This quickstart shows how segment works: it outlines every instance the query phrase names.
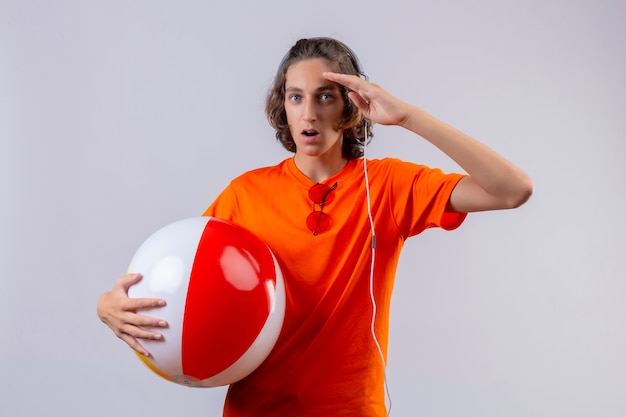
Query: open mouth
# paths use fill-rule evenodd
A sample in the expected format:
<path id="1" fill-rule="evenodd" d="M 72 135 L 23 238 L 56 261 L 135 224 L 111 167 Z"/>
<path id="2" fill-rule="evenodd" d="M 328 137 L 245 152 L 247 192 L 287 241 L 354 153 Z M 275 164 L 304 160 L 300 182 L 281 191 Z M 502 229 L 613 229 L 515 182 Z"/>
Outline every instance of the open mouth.
<path id="1" fill-rule="evenodd" d="M 309 137 L 315 136 L 319 133 L 315 130 L 306 130 L 302 131 L 302 133 L 303 135 Z"/>

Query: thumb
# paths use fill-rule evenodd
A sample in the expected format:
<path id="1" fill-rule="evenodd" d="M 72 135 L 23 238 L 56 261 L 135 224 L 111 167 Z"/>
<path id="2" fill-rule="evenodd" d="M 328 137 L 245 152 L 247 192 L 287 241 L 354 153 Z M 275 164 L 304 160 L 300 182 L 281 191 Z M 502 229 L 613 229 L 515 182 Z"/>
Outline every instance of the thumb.
<path id="1" fill-rule="evenodd" d="M 353 91 L 352 91 L 347 94 L 350 99 L 357 107 L 362 112 L 366 115 L 368 114 L 370 109 L 368 101 L 362 97 L 362 96 L 357 93 Z"/>
<path id="2" fill-rule="evenodd" d="M 117 288 L 127 294 L 129 288 L 133 285 L 137 283 L 142 279 L 142 275 L 139 273 L 130 273 L 118 279 L 116 284 Z"/>

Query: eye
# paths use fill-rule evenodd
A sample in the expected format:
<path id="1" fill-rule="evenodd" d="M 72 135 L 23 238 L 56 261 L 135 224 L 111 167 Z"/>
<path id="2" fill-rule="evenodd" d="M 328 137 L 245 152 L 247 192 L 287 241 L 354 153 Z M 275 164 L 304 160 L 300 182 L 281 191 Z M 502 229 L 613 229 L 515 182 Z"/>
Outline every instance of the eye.
<path id="1" fill-rule="evenodd" d="M 330 94 L 325 93 L 320 95 L 320 100 L 323 101 L 329 101 L 333 99 L 333 96 Z"/>
<path id="2" fill-rule="evenodd" d="M 293 95 L 289 95 L 288 100 L 293 102 L 297 102 L 301 100 L 301 96 L 296 94 L 291 94 Z"/>

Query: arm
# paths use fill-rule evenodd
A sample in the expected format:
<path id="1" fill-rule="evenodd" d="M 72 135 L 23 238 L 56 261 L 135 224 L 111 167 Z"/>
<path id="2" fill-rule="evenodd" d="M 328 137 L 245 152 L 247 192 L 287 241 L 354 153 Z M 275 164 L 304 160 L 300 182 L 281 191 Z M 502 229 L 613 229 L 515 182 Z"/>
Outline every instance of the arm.
<path id="1" fill-rule="evenodd" d="M 515 208 L 526 202 L 532 193 L 533 185 L 529 176 L 524 172 L 497 153 L 475 139 L 435 118 L 421 109 L 404 102 L 391 95 L 379 86 L 365 81 L 355 76 L 325 72 L 326 79 L 342 84 L 352 90 L 349 94 L 350 98 L 370 121 L 375 123 L 401 126 L 419 135 L 434 145 L 446 154 L 467 172 L 468 176 L 461 180 L 455 188 L 450 198 L 449 207 L 451 211 L 463 212 Z"/>
<path id="2" fill-rule="evenodd" d="M 528 200 L 533 190 L 532 182 L 527 174 L 494 151 L 478 141 L 437 119 L 417 107 L 409 106 L 406 117 L 400 125 L 423 137 L 445 153 L 466 171 L 469 175 L 458 183 L 451 196 L 449 204 L 452 211 L 465 212 L 513 208 L 518 207 Z"/>
<path id="3" fill-rule="evenodd" d="M 145 328 L 167 328 L 167 323 L 160 319 L 148 317 L 137 314 L 140 310 L 165 306 L 165 300 L 146 298 L 128 298 L 128 288 L 142 279 L 141 274 L 129 274 L 118 279 L 112 290 L 101 295 L 98 301 L 97 312 L 100 319 L 112 329 L 115 334 L 137 352 L 146 356 L 150 356 L 149 352 L 139 343 L 138 339 L 162 340 L 162 335 L 152 331 L 145 330 Z"/>

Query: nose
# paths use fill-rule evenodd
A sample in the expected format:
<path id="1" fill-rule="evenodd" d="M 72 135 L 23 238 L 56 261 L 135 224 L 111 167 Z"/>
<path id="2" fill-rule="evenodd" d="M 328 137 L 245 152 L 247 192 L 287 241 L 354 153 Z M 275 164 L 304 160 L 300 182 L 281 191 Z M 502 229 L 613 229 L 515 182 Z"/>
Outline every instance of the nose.
<path id="1" fill-rule="evenodd" d="M 317 109 L 315 103 L 311 100 L 305 100 L 304 104 L 303 109 L 302 117 L 304 121 L 311 122 L 317 120 Z"/>

